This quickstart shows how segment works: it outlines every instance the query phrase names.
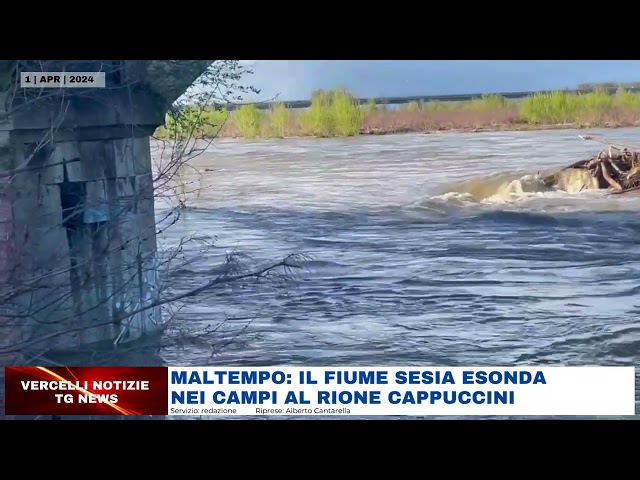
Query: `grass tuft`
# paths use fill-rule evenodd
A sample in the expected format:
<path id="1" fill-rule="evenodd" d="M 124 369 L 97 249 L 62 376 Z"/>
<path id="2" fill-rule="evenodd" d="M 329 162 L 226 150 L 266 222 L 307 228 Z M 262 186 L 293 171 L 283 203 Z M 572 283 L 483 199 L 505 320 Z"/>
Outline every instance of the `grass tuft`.
<path id="1" fill-rule="evenodd" d="M 233 119 L 234 124 L 238 130 L 240 136 L 249 139 L 255 138 L 259 136 L 261 132 L 262 118 L 262 112 L 253 104 L 248 104 L 242 106 L 234 112 Z"/>

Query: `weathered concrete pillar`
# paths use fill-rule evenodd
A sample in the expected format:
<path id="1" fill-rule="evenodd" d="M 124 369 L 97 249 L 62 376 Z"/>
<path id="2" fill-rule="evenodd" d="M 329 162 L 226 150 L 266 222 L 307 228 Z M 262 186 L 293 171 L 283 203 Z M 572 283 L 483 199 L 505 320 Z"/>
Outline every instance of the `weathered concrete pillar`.
<path id="1" fill-rule="evenodd" d="M 149 137 L 163 121 L 167 109 L 213 61 L 36 60 L 30 61 L 0 60 L 0 366 L 21 363 L 49 350 L 71 351 L 98 342 L 120 343 L 163 328 L 159 307 L 147 308 L 157 299 L 158 288 L 153 187 Z M 107 88 L 90 90 L 38 90 L 14 88 L 21 68 L 26 70 L 107 72 Z M 0 420 L 4 415 L 3 371 L 0 367 Z"/>
<path id="2" fill-rule="evenodd" d="M 0 354 L 18 354 L 35 355 L 49 349 L 67 349 L 102 341 L 119 342 L 132 339 L 162 326 L 159 307 L 138 311 L 155 301 L 158 288 L 153 190 L 149 137 L 164 120 L 166 100 L 142 87 L 129 86 L 125 88 L 86 90 L 77 94 L 22 100 L 17 97 L 0 118 L 0 266 L 4 295 L 2 305 L 4 315 L 0 329 Z"/>
<path id="3" fill-rule="evenodd" d="M 13 155 L 8 132 L 11 128 L 10 121 L 5 114 L 4 104 L 5 106 L 6 93 L 0 92 L 0 299 L 6 298 L 10 291 L 9 272 L 12 264 L 11 260 L 13 255 L 12 240 L 13 223 L 11 199 L 7 177 L 1 175 L 10 168 Z M 21 339 L 20 330 L 11 327 L 11 313 L 6 302 L 0 301 L 0 348 L 9 348 Z M 1 366 L 9 363 L 13 356 L 10 352 L 0 355 L 0 420 L 6 419 L 4 408 L 5 403 L 4 394 L 4 370 Z"/>

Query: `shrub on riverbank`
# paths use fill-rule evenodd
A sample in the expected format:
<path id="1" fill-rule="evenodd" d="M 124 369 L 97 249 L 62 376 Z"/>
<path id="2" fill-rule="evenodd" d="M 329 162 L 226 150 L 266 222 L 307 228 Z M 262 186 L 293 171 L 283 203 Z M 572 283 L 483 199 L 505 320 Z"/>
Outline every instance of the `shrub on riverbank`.
<path id="1" fill-rule="evenodd" d="M 219 135 L 224 135 L 223 131 L 230 116 L 226 110 L 206 109 L 195 108 L 191 109 L 186 108 L 176 112 L 172 112 L 166 115 L 165 125 L 156 130 L 155 135 L 158 138 L 168 140 L 175 140 L 200 136 L 212 138 Z"/>
<path id="2" fill-rule="evenodd" d="M 538 94 L 524 100 L 520 108 L 520 116 L 523 121 L 532 124 L 542 125 L 573 124 L 581 126 L 608 126 L 617 124 L 623 118 L 636 117 L 635 122 L 640 118 L 640 96 L 620 88 L 614 96 L 602 91 L 596 91 L 591 93 L 579 95 L 572 95 L 561 92 L 556 92 L 549 94 Z"/>
<path id="3" fill-rule="evenodd" d="M 369 134 L 424 132 L 450 130 L 505 130 L 541 128 L 559 126 L 586 127 L 640 126 L 640 95 L 620 89 L 614 96 L 600 90 L 584 94 L 572 94 L 560 91 L 548 94 L 537 94 L 520 101 L 510 101 L 498 95 L 486 95 L 479 99 L 467 102 L 412 102 L 395 109 L 370 103 L 360 106 L 352 95 L 343 88 L 330 91 L 316 91 L 309 109 L 289 110 L 282 104 L 275 104 L 268 112 L 259 111 L 255 105 L 247 104 L 232 112 L 212 110 L 200 111 L 185 111 L 167 116 L 167 124 L 156 131 L 156 137 L 166 139 L 187 135 L 211 137 L 215 136 L 253 138 L 281 138 L 298 136 L 339 137 Z M 175 122 L 175 115 L 181 115 L 181 121 Z"/>
<path id="4" fill-rule="evenodd" d="M 312 95 L 311 107 L 296 114 L 298 135 L 323 137 L 338 136 L 352 136 L 360 133 L 362 126 L 362 119 L 365 110 L 359 106 L 355 98 L 343 89 L 338 89 L 329 92 L 319 90 Z"/>

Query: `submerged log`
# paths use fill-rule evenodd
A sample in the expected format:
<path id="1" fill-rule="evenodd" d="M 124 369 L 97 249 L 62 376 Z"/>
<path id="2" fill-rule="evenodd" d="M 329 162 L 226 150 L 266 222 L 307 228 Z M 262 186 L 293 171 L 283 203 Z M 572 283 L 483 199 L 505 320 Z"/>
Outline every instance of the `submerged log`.
<path id="1" fill-rule="evenodd" d="M 553 174 L 546 176 L 542 181 L 548 186 L 556 186 L 562 173 L 572 169 L 585 170 L 595 179 L 599 189 L 608 189 L 617 194 L 625 193 L 631 191 L 640 190 L 640 151 L 631 151 L 627 148 L 618 148 L 610 145 L 606 150 L 601 151 L 597 155 L 574 163 Z"/>

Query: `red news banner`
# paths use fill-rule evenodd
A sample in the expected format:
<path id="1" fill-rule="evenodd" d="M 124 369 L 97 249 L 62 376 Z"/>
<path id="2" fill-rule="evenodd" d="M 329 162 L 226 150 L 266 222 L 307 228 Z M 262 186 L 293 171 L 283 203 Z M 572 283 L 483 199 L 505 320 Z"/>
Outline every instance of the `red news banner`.
<path id="1" fill-rule="evenodd" d="M 5 415 L 12 415 L 146 415 L 168 415 L 168 369 L 164 367 L 5 367 Z"/>

